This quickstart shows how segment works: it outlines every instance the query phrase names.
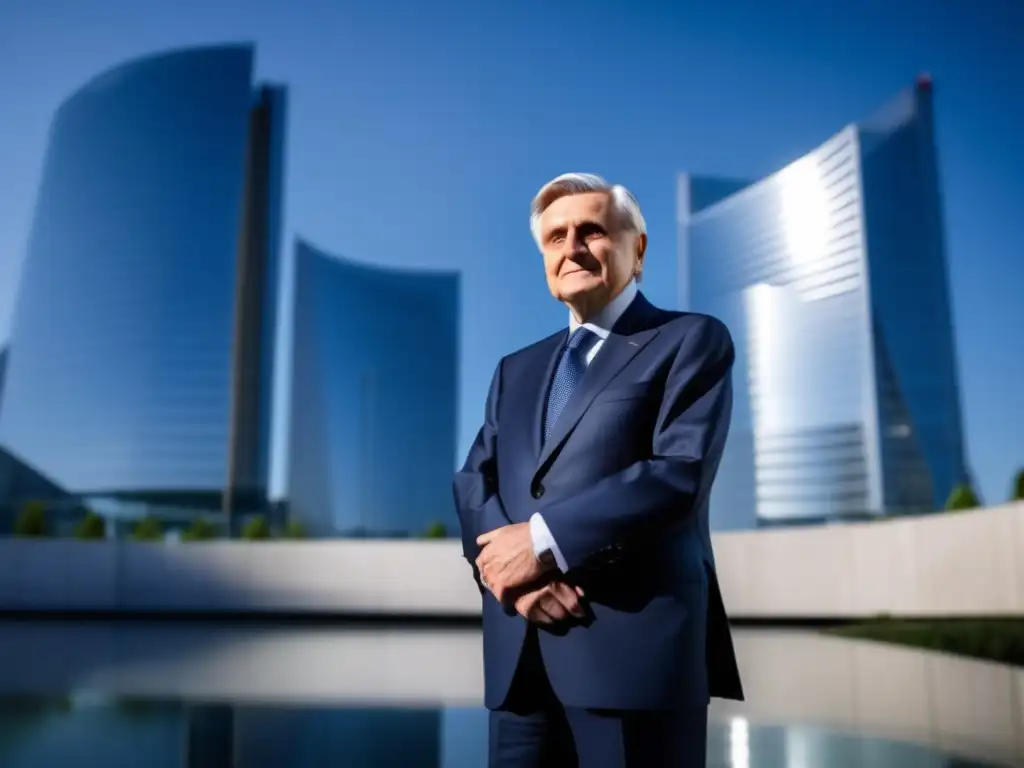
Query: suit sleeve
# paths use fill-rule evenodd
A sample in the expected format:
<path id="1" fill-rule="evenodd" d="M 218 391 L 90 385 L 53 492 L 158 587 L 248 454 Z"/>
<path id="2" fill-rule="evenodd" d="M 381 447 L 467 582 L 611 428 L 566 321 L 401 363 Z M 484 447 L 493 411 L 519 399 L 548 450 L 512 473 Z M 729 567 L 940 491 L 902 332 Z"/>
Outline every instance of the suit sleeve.
<path id="1" fill-rule="evenodd" d="M 484 423 L 470 449 L 464 465 L 455 475 L 453 484 L 454 500 L 460 524 L 464 556 L 473 565 L 480 552 L 480 548 L 476 543 L 477 536 L 510 524 L 499 495 L 497 469 L 497 416 L 502 387 L 502 361 L 497 368 L 491 384 L 486 403 Z"/>
<path id="2" fill-rule="evenodd" d="M 685 522 L 692 513 L 709 475 L 715 473 L 728 431 L 732 402 L 731 373 L 735 350 L 726 326 L 713 318 L 704 316 L 682 338 L 668 375 L 653 438 L 653 455 L 597 482 L 576 495 L 547 503 L 540 510 L 569 570 L 586 564 L 592 557 Z"/>

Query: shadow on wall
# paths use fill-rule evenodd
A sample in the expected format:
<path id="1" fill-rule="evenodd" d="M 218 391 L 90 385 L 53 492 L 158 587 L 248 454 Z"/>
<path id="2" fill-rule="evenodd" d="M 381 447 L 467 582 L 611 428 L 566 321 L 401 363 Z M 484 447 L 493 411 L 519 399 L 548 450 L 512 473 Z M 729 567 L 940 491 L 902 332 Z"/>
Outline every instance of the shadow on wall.
<path id="1" fill-rule="evenodd" d="M 315 541 L 200 541 L 186 543 L 0 538 L 0 612 L 60 612 L 259 615 L 267 619 L 282 615 L 338 617 L 342 616 L 394 618 L 479 618 L 480 596 L 456 541 L 319 540 Z"/>

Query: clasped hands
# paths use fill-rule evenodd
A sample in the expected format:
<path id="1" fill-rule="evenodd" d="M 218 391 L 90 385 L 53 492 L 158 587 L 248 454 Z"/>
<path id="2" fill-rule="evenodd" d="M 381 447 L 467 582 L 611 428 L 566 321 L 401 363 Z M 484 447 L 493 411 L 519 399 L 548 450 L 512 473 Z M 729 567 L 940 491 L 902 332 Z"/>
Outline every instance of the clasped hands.
<path id="1" fill-rule="evenodd" d="M 583 593 L 581 589 L 554 578 L 554 574 L 546 569 L 535 553 L 528 523 L 511 524 L 479 536 L 476 541 L 483 548 L 475 562 L 484 586 L 503 604 L 512 604 L 520 615 L 535 623 L 550 624 L 573 617 L 581 619 L 586 615 L 580 603 Z"/>

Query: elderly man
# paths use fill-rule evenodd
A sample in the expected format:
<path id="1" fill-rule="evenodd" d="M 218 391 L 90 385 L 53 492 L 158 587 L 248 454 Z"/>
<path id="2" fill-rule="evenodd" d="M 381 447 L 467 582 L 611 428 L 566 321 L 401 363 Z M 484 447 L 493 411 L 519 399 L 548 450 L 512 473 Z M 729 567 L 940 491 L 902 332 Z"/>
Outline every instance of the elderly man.
<path id="1" fill-rule="evenodd" d="M 486 402 L 484 423 L 453 486 L 465 555 L 473 567 L 483 598 L 485 702 L 490 711 L 490 764 L 491 768 L 705 766 L 707 710 L 710 696 L 743 699 L 725 611 L 716 582 L 708 519 L 708 499 L 728 431 L 734 349 L 726 327 L 710 316 L 657 309 L 637 290 L 647 246 L 646 226 L 634 195 L 591 174 L 565 174 L 544 185 L 533 200 L 530 225 L 541 252 L 549 291 L 569 309 L 569 327 L 500 360 Z"/>

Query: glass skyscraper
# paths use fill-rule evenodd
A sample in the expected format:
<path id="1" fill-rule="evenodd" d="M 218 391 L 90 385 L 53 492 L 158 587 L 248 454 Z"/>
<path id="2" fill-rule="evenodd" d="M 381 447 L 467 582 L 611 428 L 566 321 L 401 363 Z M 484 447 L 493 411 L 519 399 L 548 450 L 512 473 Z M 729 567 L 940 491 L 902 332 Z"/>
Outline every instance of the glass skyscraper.
<path id="1" fill-rule="evenodd" d="M 732 429 L 712 498 L 713 527 L 738 530 L 760 524 L 814 521 L 934 510 L 943 504 L 954 485 L 967 479 L 934 134 L 931 80 L 922 78 L 867 122 L 849 126 L 816 149 L 771 176 L 754 182 L 683 175 L 679 187 L 681 305 L 688 310 L 713 314 L 728 324 L 736 343 L 735 400 Z"/>
<path id="2" fill-rule="evenodd" d="M 288 491 L 291 518 L 299 520 L 314 537 L 355 535 L 384 536 L 421 534 L 433 522 L 443 522 L 451 531 L 455 525 L 451 496 L 451 477 L 455 465 L 458 380 L 459 273 L 387 269 L 340 259 L 299 241 L 296 250 Z"/>
<path id="3" fill-rule="evenodd" d="M 31 234 L 16 301 L 0 431 L 0 446 L 75 494 L 159 498 L 207 495 L 218 504 L 244 497 L 265 497 L 277 289 L 285 95 L 281 87 L 253 86 L 253 49 L 245 44 L 179 50 L 130 61 L 93 79 L 61 104 L 52 125 Z"/>

